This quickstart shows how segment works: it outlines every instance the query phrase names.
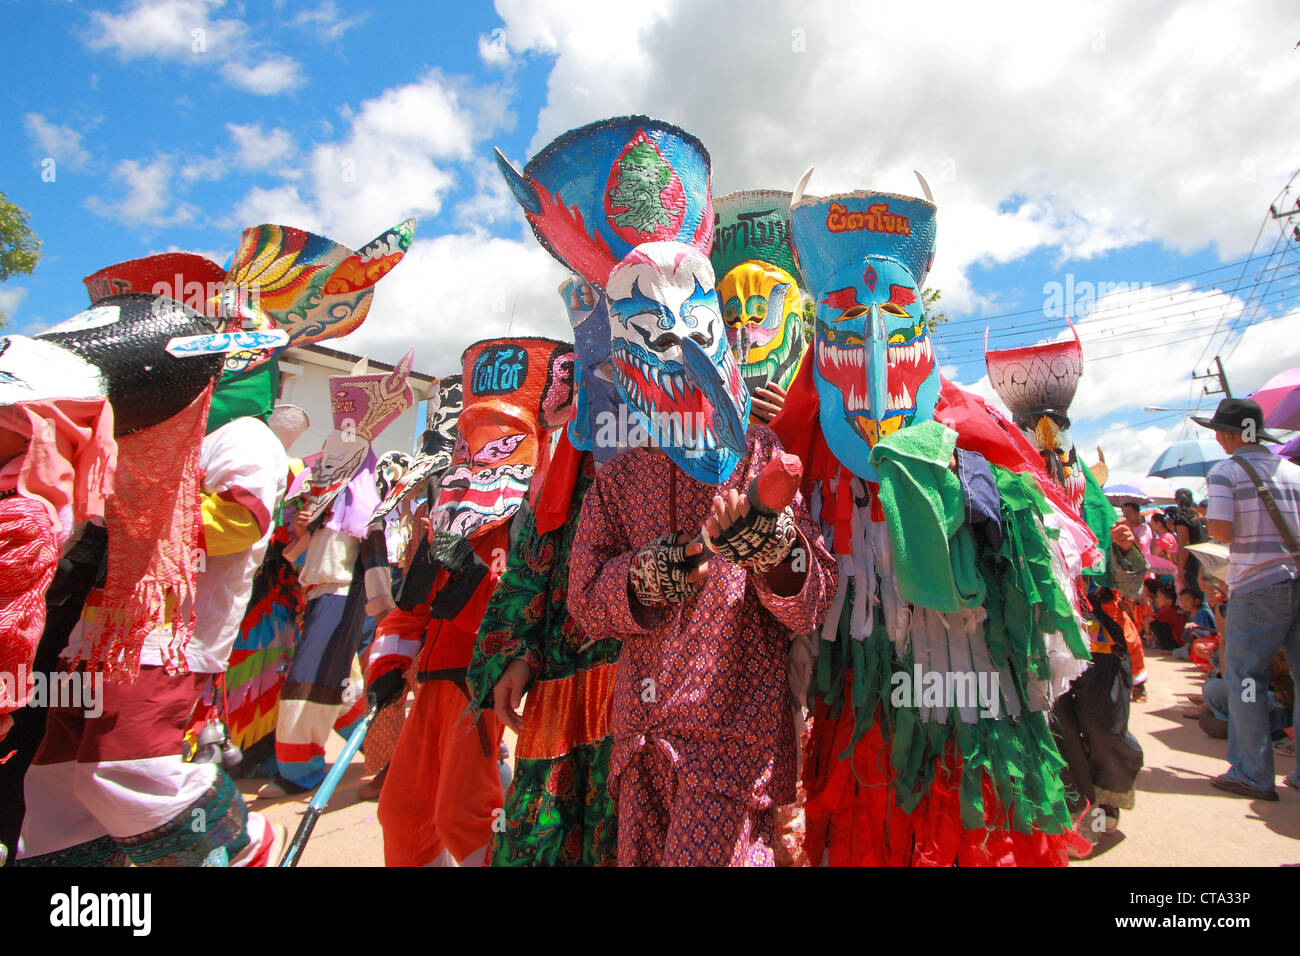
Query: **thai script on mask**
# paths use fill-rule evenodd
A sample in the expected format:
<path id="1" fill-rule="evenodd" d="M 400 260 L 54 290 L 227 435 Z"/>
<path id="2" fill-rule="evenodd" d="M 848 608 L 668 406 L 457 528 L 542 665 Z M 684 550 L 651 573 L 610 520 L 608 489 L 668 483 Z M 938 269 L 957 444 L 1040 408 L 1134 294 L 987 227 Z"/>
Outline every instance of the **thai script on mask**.
<path id="1" fill-rule="evenodd" d="M 485 349 L 476 360 L 472 377 L 471 388 L 474 395 L 503 395 L 517 390 L 525 380 L 528 370 L 528 357 L 525 349 L 515 346 L 492 346 Z"/>
<path id="2" fill-rule="evenodd" d="M 758 245 L 775 247 L 785 242 L 788 236 L 788 220 L 774 209 L 737 214 L 737 223 L 721 226 L 721 216 L 715 214 L 715 238 L 719 251 L 726 252 L 729 248 L 742 244 L 749 246 Z"/>
<path id="3" fill-rule="evenodd" d="M 889 212 L 888 203 L 874 203 L 868 206 L 867 211 L 850 211 L 843 205 L 837 202 L 831 202 L 826 221 L 826 228 L 832 232 L 863 231 L 911 236 L 910 218 Z"/>

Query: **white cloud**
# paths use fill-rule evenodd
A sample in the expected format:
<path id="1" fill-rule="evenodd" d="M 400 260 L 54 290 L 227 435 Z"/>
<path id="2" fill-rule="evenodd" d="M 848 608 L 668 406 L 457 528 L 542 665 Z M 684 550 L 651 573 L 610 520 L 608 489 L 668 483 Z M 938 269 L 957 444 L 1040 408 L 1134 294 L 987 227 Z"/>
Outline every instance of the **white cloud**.
<path id="1" fill-rule="evenodd" d="M 534 240 L 517 241 L 476 234 L 445 234 L 416 241 L 402 262 L 378 284 L 370 313 L 360 330 L 329 343 L 337 348 L 391 363 L 413 345 L 416 350 L 415 365 L 422 371 L 441 376 L 458 372 L 462 350 L 474 342 L 491 337 L 538 335 L 572 341 L 571 328 L 557 290 L 566 273 Z"/>
<path id="2" fill-rule="evenodd" d="M 509 47 L 505 41 L 505 32 L 503 28 L 497 28 L 490 34 L 481 34 L 478 39 L 478 52 L 481 60 L 490 67 L 501 68 L 509 66 L 512 62 Z"/>
<path id="3" fill-rule="evenodd" d="M 83 168 L 90 160 L 90 154 L 82 145 L 81 133 L 69 127 L 51 123 L 41 114 L 32 112 L 25 115 L 24 120 L 25 128 L 44 158 L 51 158 L 76 170 Z"/>
<path id="4" fill-rule="evenodd" d="M 227 123 L 225 128 L 232 138 L 236 149 L 235 162 L 240 168 L 248 170 L 259 170 L 273 167 L 285 162 L 294 155 L 296 148 L 292 135 L 288 131 L 277 127 L 265 132 L 260 123 L 243 124 Z"/>
<path id="5" fill-rule="evenodd" d="M 181 168 L 181 176 L 188 183 L 200 181 L 214 181 L 223 178 L 229 170 L 229 164 L 223 155 L 209 157 L 201 157 L 185 160 Z"/>
<path id="6" fill-rule="evenodd" d="M 239 19 L 210 19 L 210 11 L 221 6 L 220 2 L 211 3 L 200 0 L 133 0 L 118 14 L 90 11 L 92 30 L 87 43 L 92 49 L 113 51 L 125 59 L 155 58 L 181 60 L 208 54 L 222 58 L 229 56 L 229 51 L 243 43 L 248 33 L 248 25 Z"/>
<path id="7" fill-rule="evenodd" d="M 127 224 L 158 226 L 190 222 L 196 218 L 197 210 L 192 206 L 176 201 L 172 195 L 173 161 L 169 156 L 157 155 L 151 160 L 126 159 L 118 162 L 111 177 L 125 186 L 126 194 L 117 202 L 109 202 L 95 195 L 87 199 L 87 207 L 97 215 L 118 220 Z"/>
<path id="8" fill-rule="evenodd" d="M 1284 40 L 1293 26 L 1283 7 L 1267 0 L 1186 2 L 1175 8 L 1101 2 L 1075 7 L 1014 4 L 996 13 L 960 0 L 895 8 L 883 17 L 861 5 L 833 0 L 755 0 L 738 17 L 734 4 L 717 0 L 645 2 L 632 7 L 553 0 L 496 0 L 510 51 L 555 56 L 533 152 L 567 129 L 610 115 L 638 112 L 670 119 L 701 138 L 712 153 L 716 195 L 740 188 L 790 188 L 808 165 L 816 165 L 812 195 L 869 187 L 917 194 L 913 168 L 927 174 L 940 209 L 939 251 L 931 279 L 952 312 L 978 306 L 968 275 L 973 264 L 1009 261 L 1045 247 L 1064 257 L 1094 256 L 1152 238 L 1185 254 L 1215 244 L 1225 260 L 1248 250 L 1263 210 L 1295 166 L 1294 130 L 1300 123 L 1300 61 Z"/>
<path id="9" fill-rule="evenodd" d="M 1078 454 L 1090 465 L 1098 463 L 1098 447 L 1104 455 L 1109 472 L 1106 484 L 1138 484 L 1143 479 L 1162 451 L 1178 439 L 1179 426 L 1163 427 L 1125 421 L 1110 425 L 1102 429 L 1089 429 L 1072 426 L 1071 433 Z M 1174 479 L 1181 487 L 1188 479 Z"/>
<path id="10" fill-rule="evenodd" d="M 323 229 L 318 211 L 308 202 L 303 199 L 295 185 L 287 184 L 272 188 L 254 187 L 241 199 L 226 220 L 226 225 L 239 229 L 264 223 L 284 224 L 319 233 Z"/>
<path id="11" fill-rule="evenodd" d="M 303 82 L 298 62 L 287 56 L 275 55 L 256 63 L 230 61 L 222 65 L 221 74 L 232 85 L 256 95 L 273 95 L 299 87 Z"/>
<path id="12" fill-rule="evenodd" d="M 459 182 L 458 172 L 467 164 L 482 163 L 486 137 L 513 124 L 506 94 L 499 89 L 475 87 L 432 70 L 415 82 L 394 87 L 344 113 L 349 125 L 341 139 L 316 145 L 298 165 L 303 172 L 302 182 L 268 189 L 255 187 L 235 206 L 229 223 L 239 228 L 258 222 L 278 221 L 306 227 L 350 244 L 361 244 L 404 218 L 437 216 L 446 197 Z M 493 183 L 480 204 L 479 216 L 497 216 L 504 207 Z"/>
<path id="13" fill-rule="evenodd" d="M 340 15 L 333 0 L 328 0 L 317 7 L 302 11 L 293 21 L 294 25 L 313 27 L 323 42 L 333 42 L 341 39 L 347 31 L 365 21 L 369 14 L 364 13 L 354 17 L 345 18 Z"/>
<path id="14" fill-rule="evenodd" d="M 156 59 L 203 68 L 216 67 L 228 84 L 256 95 L 272 95 L 296 88 L 302 83 L 300 64 L 290 57 L 268 51 L 267 45 L 245 20 L 234 18 L 213 18 L 212 14 L 224 5 L 223 0 L 133 0 L 118 13 L 91 11 L 89 32 L 85 41 L 91 49 L 112 51 L 125 60 Z"/>
<path id="15" fill-rule="evenodd" d="M 12 322 L 15 313 L 28 291 L 25 287 L 0 286 L 0 313 L 7 321 Z"/>

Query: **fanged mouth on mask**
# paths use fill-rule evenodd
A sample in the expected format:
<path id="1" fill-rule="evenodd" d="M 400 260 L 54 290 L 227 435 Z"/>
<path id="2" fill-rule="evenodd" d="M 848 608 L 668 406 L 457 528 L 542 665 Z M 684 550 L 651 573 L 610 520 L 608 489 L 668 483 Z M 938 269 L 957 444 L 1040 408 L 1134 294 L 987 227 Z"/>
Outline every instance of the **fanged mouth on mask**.
<path id="1" fill-rule="evenodd" d="M 863 337 L 854 333 L 835 330 L 819 320 L 817 324 L 816 358 L 819 374 L 842 393 L 846 423 L 870 446 L 898 430 L 917 410 L 917 397 L 922 385 L 934 373 L 935 361 L 927 327 L 923 322 L 891 333 L 886 350 L 887 378 L 884 415 L 877 419 L 872 416 L 867 374 L 870 361 Z"/>
<path id="2" fill-rule="evenodd" d="M 451 532 L 468 538 L 477 530 L 512 513 L 522 505 L 535 467 L 526 463 L 472 471 L 467 465 L 456 468 L 444 475 L 442 487 L 445 491 L 458 493 L 455 499 L 444 504 L 435 513 L 434 529 Z"/>
<path id="3" fill-rule="evenodd" d="M 661 447 L 679 447 L 689 455 L 696 456 L 719 449 L 722 441 L 714 406 L 700 389 L 688 382 L 686 370 L 682 363 L 668 361 L 633 344 L 624 343 L 613 351 L 612 367 L 616 383 L 629 400 L 631 408 L 648 432 L 653 442 Z M 739 389 L 738 375 L 729 385 L 729 391 Z"/>
<path id="4" fill-rule="evenodd" d="M 727 478 L 747 448 L 745 423 L 749 410 L 749 396 L 726 338 L 709 260 L 691 246 L 666 242 L 645 244 L 627 256 L 613 272 L 607 289 L 611 321 L 611 362 L 614 381 L 637 421 L 687 474 L 705 483 L 717 483 Z"/>
<path id="5" fill-rule="evenodd" d="M 930 201 L 867 190 L 821 198 L 803 197 L 807 175 L 795 191 L 791 209 L 791 228 L 797 262 L 816 303 L 813 376 L 821 405 L 821 422 L 830 451 L 854 474 L 873 482 L 878 476 L 871 462 L 874 446 L 900 430 L 932 418 L 940 387 L 940 377 L 927 325 L 922 292 L 934 251 L 935 209 Z"/>

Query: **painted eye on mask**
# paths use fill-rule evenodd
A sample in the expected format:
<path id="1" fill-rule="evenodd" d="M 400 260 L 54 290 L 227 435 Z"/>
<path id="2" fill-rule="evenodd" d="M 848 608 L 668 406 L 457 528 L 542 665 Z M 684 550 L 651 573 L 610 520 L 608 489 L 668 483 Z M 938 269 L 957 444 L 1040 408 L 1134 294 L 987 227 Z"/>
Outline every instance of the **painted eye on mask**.
<path id="1" fill-rule="evenodd" d="M 723 318 L 727 325 L 734 327 L 739 326 L 744 315 L 743 306 L 738 298 L 733 298 L 728 300 L 724 308 Z"/>
<path id="2" fill-rule="evenodd" d="M 881 306 L 881 311 L 888 315 L 900 318 L 911 318 L 909 314 L 903 307 L 891 302 Z"/>
<path id="3" fill-rule="evenodd" d="M 711 343 L 716 336 L 711 327 L 719 316 L 716 307 L 701 304 L 693 306 L 687 309 L 684 316 L 686 324 L 693 329 L 702 327 L 709 330 L 709 342 Z"/>
<path id="4" fill-rule="evenodd" d="M 765 297 L 761 296 L 752 296 L 749 303 L 750 311 L 755 320 L 760 322 L 767 316 L 767 302 Z"/>

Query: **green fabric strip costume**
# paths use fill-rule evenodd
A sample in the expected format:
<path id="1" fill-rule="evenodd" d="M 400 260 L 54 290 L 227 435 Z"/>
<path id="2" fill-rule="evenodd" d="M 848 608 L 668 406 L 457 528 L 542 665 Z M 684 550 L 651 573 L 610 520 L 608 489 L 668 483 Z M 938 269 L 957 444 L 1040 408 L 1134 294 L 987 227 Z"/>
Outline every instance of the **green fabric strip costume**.
<path id="1" fill-rule="evenodd" d="M 1061 833 L 1071 827 L 1059 771 L 1065 766 L 1049 730 L 1046 709 L 1030 710 L 1025 703 L 1038 697 L 1031 684 L 1051 679 L 1047 635 L 1061 633 L 1072 656 L 1082 660 L 1089 656 L 1067 596 L 1053 574 L 1044 516 L 1050 509 L 1034 479 L 991 465 L 1001 499 L 1003 542 L 996 552 L 977 544 L 965 525 L 954 531 L 951 554 L 938 555 L 947 545 L 932 541 L 939 529 L 962 523 L 961 486 L 948 489 L 950 444 L 942 437 L 923 433 L 944 427 L 931 422 L 902 430 L 876 446 L 882 480 L 879 495 L 894 548 L 912 554 L 908 564 L 919 566 L 929 580 L 915 583 L 928 597 L 978 593 L 984 610 L 983 637 L 994 666 L 1021 703 L 1016 718 L 988 707 L 973 724 L 962 721 L 956 706 L 949 706 L 946 719 L 922 721 L 920 706 L 897 693 L 919 664 L 911 651 L 900 654 L 888 635 L 881 606 L 874 607 L 870 638 L 856 641 L 846 620 L 855 598 L 849 594 L 835 642 L 822 644 L 809 695 L 828 704 L 836 717 L 847 704 L 854 721 L 852 737 L 839 759 L 848 759 L 853 747 L 882 716 L 881 732 L 891 748 L 891 777 L 900 808 L 911 813 L 934 782 L 936 764 L 952 744 L 961 756 L 960 802 L 962 825 L 972 830 L 982 828 L 986 814 L 981 775 L 987 773 L 1003 807 L 1011 808 L 1007 825 L 1019 832 Z M 924 471 L 935 508 L 919 507 L 922 499 L 908 496 Z M 923 434 L 908 449 L 930 448 L 930 454 L 896 454 L 903 439 L 918 430 Z M 978 585 L 952 586 L 972 573 L 978 576 Z M 899 589 L 905 599 L 903 572 L 899 567 Z"/>
<path id="2" fill-rule="evenodd" d="M 582 502 L 595 474 L 590 453 L 584 455 L 564 525 L 552 531 L 539 534 L 534 513 L 526 514 L 504 571 L 486 609 L 466 679 L 474 709 L 492 709 L 494 688 L 512 662 L 523 659 L 533 671 L 523 716 L 524 726 L 516 746 L 514 779 L 506 798 L 504 829 L 493 832 L 489 860 L 493 866 L 613 865 L 616 859 L 617 817 L 607 784 L 611 738 L 608 731 L 609 697 L 621 643 L 615 639 L 591 640 L 567 613 L 568 560 Z"/>

